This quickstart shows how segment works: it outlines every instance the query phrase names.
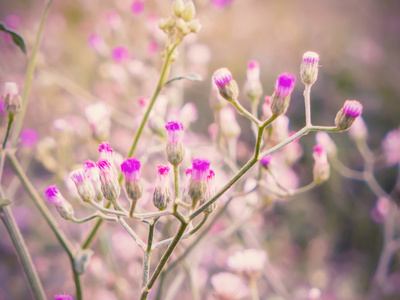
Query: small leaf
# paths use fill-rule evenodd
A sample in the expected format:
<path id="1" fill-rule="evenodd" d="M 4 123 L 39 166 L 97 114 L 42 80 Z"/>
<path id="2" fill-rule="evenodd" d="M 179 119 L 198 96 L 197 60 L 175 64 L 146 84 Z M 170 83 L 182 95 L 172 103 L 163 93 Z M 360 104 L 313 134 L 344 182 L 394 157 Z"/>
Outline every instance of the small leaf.
<path id="1" fill-rule="evenodd" d="M 174 81 L 179 80 L 186 79 L 192 81 L 201 81 L 202 79 L 202 78 L 199 74 L 191 73 L 193 74 L 188 74 L 184 76 L 178 77 L 176 77 L 168 81 L 165 85 L 166 85 Z"/>
<path id="2" fill-rule="evenodd" d="M 10 204 L 11 203 L 10 199 L 7 198 L 5 199 L 0 200 L 0 209 L 1 209 L 6 206 Z"/>
<path id="3" fill-rule="evenodd" d="M 22 50 L 25 55 L 26 53 L 26 47 L 23 39 L 21 36 L 14 32 L 5 28 L 6 27 L 2 24 L 0 24 L 0 31 L 3 31 L 10 35 L 14 43 L 15 44 Z"/>

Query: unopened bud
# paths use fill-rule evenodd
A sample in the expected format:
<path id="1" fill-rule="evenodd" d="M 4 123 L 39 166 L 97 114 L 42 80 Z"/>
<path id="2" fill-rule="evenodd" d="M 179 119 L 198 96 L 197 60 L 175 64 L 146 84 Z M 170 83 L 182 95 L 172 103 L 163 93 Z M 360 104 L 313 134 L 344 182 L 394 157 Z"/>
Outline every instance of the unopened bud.
<path id="1" fill-rule="evenodd" d="M 271 110 L 273 114 L 278 115 L 285 114 L 289 105 L 291 95 L 293 91 L 295 83 L 295 75 L 288 73 L 282 73 L 278 78 L 275 84 L 275 90 L 272 96 L 271 101 Z"/>
<path id="2" fill-rule="evenodd" d="M 364 121 L 362 117 L 361 116 L 357 118 L 356 118 L 352 126 L 350 127 L 349 132 L 350 137 L 354 140 L 366 140 L 368 136 L 368 130 Z"/>
<path id="3" fill-rule="evenodd" d="M 188 24 L 188 26 L 190 30 L 190 32 L 195 33 L 199 33 L 202 28 L 202 26 L 199 19 L 195 19 L 191 21 Z"/>
<path id="4" fill-rule="evenodd" d="M 176 121 L 172 121 L 167 123 L 165 127 L 167 131 L 168 139 L 166 150 L 167 158 L 170 163 L 175 166 L 180 164 L 183 161 L 184 155 L 183 139 L 184 129 L 182 122 Z"/>
<path id="5" fill-rule="evenodd" d="M 184 9 L 184 4 L 182 0 L 176 0 L 173 5 L 173 10 L 176 17 L 181 17 L 181 15 Z"/>
<path id="6" fill-rule="evenodd" d="M 268 169 L 270 166 L 271 161 L 272 157 L 272 155 L 268 155 L 264 157 L 259 160 L 259 161 L 261 165 L 264 169 Z"/>
<path id="7" fill-rule="evenodd" d="M 342 108 L 337 114 L 335 119 L 335 123 L 337 127 L 340 131 L 348 130 L 352 125 L 356 118 L 360 116 L 362 112 L 363 108 L 362 104 L 356 100 L 346 100 Z"/>
<path id="8" fill-rule="evenodd" d="M 168 19 L 166 23 L 166 26 L 167 30 L 172 30 L 174 28 L 175 24 L 175 19 L 172 17 L 168 18 Z"/>
<path id="9" fill-rule="evenodd" d="M 70 176 L 72 180 L 75 184 L 79 195 L 84 202 L 88 202 L 93 201 L 96 195 L 95 189 L 92 182 L 89 177 L 85 174 L 84 169 L 80 169 L 71 173 Z"/>
<path id="10" fill-rule="evenodd" d="M 313 84 L 317 79 L 318 75 L 318 70 L 319 56 L 318 54 L 314 52 L 309 51 L 305 53 L 304 52 L 303 58 L 300 69 L 300 74 L 302 82 L 309 85 Z"/>
<path id="11" fill-rule="evenodd" d="M 125 187 L 126 193 L 129 199 L 133 201 L 137 201 L 142 195 L 143 191 L 143 187 L 140 179 L 141 175 L 141 166 L 140 161 L 135 158 L 127 158 L 121 165 L 121 169 L 125 179 Z"/>
<path id="12" fill-rule="evenodd" d="M 253 60 L 248 63 L 247 74 L 247 79 L 245 84 L 244 91 L 251 101 L 256 101 L 255 104 L 257 104 L 263 92 L 263 89 L 260 80 L 260 66 L 258 61 Z"/>
<path id="13" fill-rule="evenodd" d="M 221 109 L 220 114 L 220 120 L 221 134 L 226 137 L 229 138 L 234 138 L 234 139 L 238 138 L 241 132 L 241 129 L 236 119 L 235 115 L 235 111 L 233 108 L 229 107 L 225 107 Z"/>
<path id="14" fill-rule="evenodd" d="M 159 166 L 158 167 L 158 176 L 156 182 L 156 187 L 153 193 L 153 203 L 155 207 L 162 211 L 166 209 L 168 205 L 171 200 L 171 193 L 169 187 L 169 178 L 168 180 L 169 167 L 161 165 Z"/>
<path id="15" fill-rule="evenodd" d="M 14 114 L 20 111 L 21 107 L 21 97 L 19 96 L 17 83 L 13 82 L 7 82 L 4 84 L 3 97 L 4 107 L 4 111 L 10 114 Z"/>
<path id="16" fill-rule="evenodd" d="M 203 198 L 207 190 L 207 181 L 206 181 L 208 174 L 210 164 L 210 160 L 199 158 L 193 159 L 192 168 L 192 172 L 191 179 L 189 187 L 189 195 L 192 200 L 192 208 L 195 209 L 197 202 Z"/>
<path id="17" fill-rule="evenodd" d="M 167 29 L 167 25 L 168 19 L 166 18 L 162 18 L 158 20 L 158 26 L 161 30 L 166 31 Z"/>
<path id="18" fill-rule="evenodd" d="M 85 172 L 85 175 L 90 178 L 94 187 L 96 196 L 95 198 L 99 201 L 103 200 L 104 197 L 101 188 L 101 183 L 99 170 L 95 162 L 91 161 L 92 160 L 87 160 L 82 164 Z"/>
<path id="19" fill-rule="evenodd" d="M 219 90 L 221 96 L 227 100 L 230 101 L 236 101 L 239 91 L 238 86 L 231 73 L 227 68 L 221 68 L 217 70 L 216 70 L 213 75 L 213 79 Z"/>
<path id="20" fill-rule="evenodd" d="M 61 217 L 67 220 L 71 220 L 72 219 L 74 215 L 74 211 L 70 203 L 63 197 L 58 188 L 57 185 L 50 185 L 45 191 L 45 195 L 47 200 L 51 203 L 54 204 Z"/>
<path id="21" fill-rule="evenodd" d="M 193 2 L 191 1 L 187 1 L 189 2 L 186 2 L 184 9 L 181 14 L 181 18 L 187 22 L 191 21 L 194 17 L 196 13 L 195 7 Z"/>
<path id="22" fill-rule="evenodd" d="M 119 197 L 120 193 L 120 188 L 117 176 L 115 176 L 115 174 L 109 161 L 105 159 L 100 159 L 97 164 L 97 165 L 99 169 L 101 184 L 102 193 L 106 199 L 112 202 L 116 200 Z"/>
<path id="23" fill-rule="evenodd" d="M 188 23 L 186 22 L 182 19 L 177 19 L 176 22 L 176 28 L 183 34 L 181 35 L 186 35 L 191 32 L 191 28 L 190 30 Z"/>
<path id="24" fill-rule="evenodd" d="M 202 200 L 200 200 L 200 206 L 207 202 L 213 198 L 216 192 L 215 181 L 215 174 L 213 170 L 209 170 L 207 177 L 207 190 Z M 216 201 L 215 201 L 204 210 L 204 213 L 210 214 L 211 213 L 217 208 L 217 204 Z"/>
<path id="25" fill-rule="evenodd" d="M 329 179 L 330 173 L 330 166 L 328 162 L 327 155 L 326 151 L 322 145 L 316 145 L 314 148 L 313 159 L 314 157 L 315 162 L 314 166 L 313 171 L 314 182 L 319 183 L 323 182 Z"/>

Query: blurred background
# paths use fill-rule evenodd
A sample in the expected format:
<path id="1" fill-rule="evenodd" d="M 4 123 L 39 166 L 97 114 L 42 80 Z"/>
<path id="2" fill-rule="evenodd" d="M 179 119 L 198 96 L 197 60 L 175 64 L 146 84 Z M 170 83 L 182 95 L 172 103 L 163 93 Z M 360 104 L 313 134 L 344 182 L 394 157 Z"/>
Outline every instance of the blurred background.
<path id="1" fill-rule="evenodd" d="M 264 96 L 272 94 L 276 78 L 283 72 L 295 73 L 297 80 L 288 113 L 291 131 L 299 130 L 305 123 L 304 113 L 303 86 L 298 75 L 303 52 L 314 51 L 320 55 L 319 76 L 311 91 L 312 119 L 315 125 L 333 125 L 335 115 L 346 99 L 356 99 L 364 105 L 363 117 L 369 132 L 368 143 L 378 160 L 375 165 L 377 180 L 387 192 L 393 191 L 397 178 L 397 167 L 387 165 L 381 144 L 387 132 L 399 126 L 400 100 L 400 5 L 399 1 L 271 0 L 194 0 L 198 17 L 203 27 L 199 34 L 190 34 L 179 49 L 179 56 L 172 70 L 172 76 L 198 72 L 204 79 L 200 82 L 180 81 L 165 90 L 169 108 L 193 102 L 197 110 L 197 120 L 190 126 L 191 134 L 201 141 L 210 141 L 208 127 L 215 119 L 209 104 L 212 72 L 221 67 L 229 67 L 241 90 L 246 79 L 247 62 L 257 60 L 260 64 Z M 157 19 L 171 15 L 172 1 L 148 0 L 137 6 L 128 0 L 105 1 L 71 1 L 53 1 L 46 23 L 23 129 L 35 129 L 21 145 L 18 154 L 36 188 L 41 194 L 45 187 L 55 181 L 59 183 L 74 166 L 89 158 L 96 160 L 97 141 L 90 139 L 90 129 L 84 109 L 100 100 L 112 109 L 110 143 L 123 156 L 127 153 L 143 107 L 140 100 L 150 97 L 157 82 L 165 36 L 157 27 Z M 249 226 L 288 290 L 295 296 L 308 287 L 316 287 L 322 291 L 321 299 L 365 299 L 382 249 L 382 216 L 373 218 L 377 198 L 365 183 L 346 179 L 332 169 L 330 180 L 314 190 L 289 200 L 279 202 L 249 220 Z M 108 225 L 94 246 L 95 254 L 83 279 L 86 299 L 127 299 L 140 282 L 140 253 L 127 253 L 138 249 L 116 225 Z M 49 229 L 14 176 L 10 168 L 6 166 L 3 182 L 8 194 L 14 195 L 12 209 L 27 242 L 48 296 L 61 292 L 74 293 L 68 261 Z M 0 22 L 23 37 L 30 54 L 46 1 L 2 0 L 0 4 Z M 20 266 L 4 227 L 0 225 L 0 299 L 29 299 L 30 294 Z M 0 82 L 17 81 L 22 95 L 28 58 L 5 35 L 0 34 Z M 213 291 L 207 276 L 226 269 L 224 259 L 235 247 L 235 237 L 213 243 L 204 253 L 204 261 L 200 260 L 204 288 L 203 300 Z M 301 187 L 312 180 L 314 132 L 300 140 L 304 155 L 292 166 Z M 347 133 L 330 135 L 338 146 L 338 156 L 344 164 L 355 170 L 363 170 L 363 159 Z M 237 145 L 239 166 L 248 160 L 255 141 L 248 120 L 238 115 L 241 132 Z M 398 299 L 400 294 L 399 259 L 395 256 L 390 266 L 388 279 L 392 288 L 378 299 Z M 76 243 L 83 240 L 91 225 L 72 225 L 61 219 L 59 224 Z M 277 299 L 266 283 L 260 283 L 260 299 Z M 139 146 L 137 155 L 145 154 L 147 147 L 157 143 L 148 141 Z M 242 93 L 238 99 L 247 109 L 251 105 Z M 5 132 L 6 118 L 2 115 L 2 137 Z M 111 250 L 115 251 L 114 257 L 102 258 Z M 154 159 L 160 163 L 164 159 L 160 152 Z M 127 269 L 119 269 L 124 262 L 129 262 Z M 144 173 L 150 180 L 153 169 Z M 393 197 L 398 200 L 399 190 Z"/>

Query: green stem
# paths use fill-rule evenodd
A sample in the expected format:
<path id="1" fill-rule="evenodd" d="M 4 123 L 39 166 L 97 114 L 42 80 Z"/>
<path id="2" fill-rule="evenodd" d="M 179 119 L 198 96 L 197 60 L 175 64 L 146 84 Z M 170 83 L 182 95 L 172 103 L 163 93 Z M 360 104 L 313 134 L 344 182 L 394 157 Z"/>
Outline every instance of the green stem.
<path id="1" fill-rule="evenodd" d="M 175 192 L 174 205 L 173 209 L 175 213 L 177 211 L 178 205 L 177 203 L 179 199 L 179 165 L 174 165 L 174 188 Z"/>
<path id="2" fill-rule="evenodd" d="M 141 298 L 139 299 L 143 300 L 147 299 L 147 297 L 153 286 L 171 255 L 173 251 L 181 239 L 188 225 L 188 223 L 181 222 L 181 224 L 173 240 L 164 253 L 159 262 L 154 272 L 146 286 L 144 287 L 142 291 Z"/>
<path id="3" fill-rule="evenodd" d="M 76 271 L 74 265 L 73 268 L 73 273 L 75 285 L 76 290 L 77 300 L 82 300 L 83 298 L 82 294 L 82 290 L 80 280 L 80 274 Z"/>
<path id="4" fill-rule="evenodd" d="M 252 300 L 259 300 L 258 290 L 256 280 L 255 278 L 252 278 L 249 283 L 250 289 L 251 290 Z"/>
<path id="5" fill-rule="evenodd" d="M 9 120 L 8 122 L 7 129 L 5 137 L 3 144 L 3 149 L 5 149 L 7 140 L 8 138 L 11 127 L 12 124 L 14 119 L 14 115 L 13 113 L 9 113 Z"/>
<path id="6" fill-rule="evenodd" d="M 103 221 L 103 219 L 98 219 L 95 224 L 94 226 L 89 233 L 87 237 L 84 241 L 81 248 L 84 249 L 90 248 L 89 247 L 97 233 L 97 232 L 101 225 Z M 106 209 L 110 207 L 112 203 L 108 202 L 107 202 L 105 207 Z"/>
<path id="7" fill-rule="evenodd" d="M 125 221 L 120 217 L 118 217 L 118 221 L 125 229 L 131 236 L 142 250 L 145 251 L 146 247 L 145 243 L 141 240 Z"/>
<path id="8" fill-rule="evenodd" d="M 232 104 L 236 107 L 240 114 L 241 114 L 247 118 L 258 126 L 261 126 L 261 122 L 259 121 L 257 117 L 254 116 L 243 107 L 237 100 L 232 101 Z"/>
<path id="9" fill-rule="evenodd" d="M 152 248 L 153 243 L 154 233 L 155 226 L 158 220 L 158 218 L 154 220 L 149 224 L 149 226 L 148 241 L 146 250 L 144 254 L 143 272 L 142 285 L 144 288 L 147 284 L 149 279 L 150 263 L 151 259 L 151 254 L 153 247 Z"/>
<path id="10" fill-rule="evenodd" d="M 39 49 L 40 44 L 45 21 L 49 11 L 49 9 L 53 0 L 49 0 L 46 5 L 42 16 L 38 32 L 37 33 L 35 42 L 31 56 L 29 62 L 26 75 L 24 91 L 22 99 L 22 106 L 17 118 L 16 125 L 14 129 L 11 142 L 12 148 L 16 147 L 21 129 L 27 106 L 27 102 L 30 89 L 35 68 L 35 62 L 37 53 Z"/>

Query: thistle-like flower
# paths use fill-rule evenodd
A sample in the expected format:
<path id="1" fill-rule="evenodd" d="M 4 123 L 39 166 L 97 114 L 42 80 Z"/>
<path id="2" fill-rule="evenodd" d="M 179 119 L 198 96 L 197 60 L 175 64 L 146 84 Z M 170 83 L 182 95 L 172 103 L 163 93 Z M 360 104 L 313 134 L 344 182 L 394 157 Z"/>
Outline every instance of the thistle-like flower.
<path id="1" fill-rule="evenodd" d="M 143 187 L 140 179 L 141 177 L 141 165 L 140 161 L 135 158 L 127 158 L 121 165 L 121 171 L 124 176 L 125 180 L 125 187 L 126 193 L 129 199 L 133 201 L 137 201 L 142 195 L 143 191 Z"/>
<path id="2" fill-rule="evenodd" d="M 215 172 L 214 171 L 210 169 L 208 172 L 207 179 L 206 177 L 207 185 L 207 190 L 204 196 L 200 201 L 200 206 L 202 205 L 208 201 L 213 198 L 216 192 L 215 176 Z M 206 213 L 211 213 L 215 210 L 217 206 L 216 202 L 215 202 L 210 205 L 203 211 Z"/>
<path id="3" fill-rule="evenodd" d="M 231 73 L 227 68 L 220 68 L 214 72 L 213 77 L 214 82 L 217 86 L 222 97 L 229 101 L 236 101 L 239 91 L 238 86 Z"/>
<path id="4" fill-rule="evenodd" d="M 308 52 L 304 53 L 300 69 L 300 76 L 303 83 L 307 85 L 311 85 L 317 80 L 318 74 L 318 70 L 319 56 L 317 53 L 310 51 L 306 51 Z"/>
<path id="5" fill-rule="evenodd" d="M 207 178 L 210 165 L 210 161 L 206 159 L 201 158 L 197 158 L 193 160 L 192 167 L 192 172 L 191 179 L 189 187 L 189 195 L 192 200 L 192 210 L 196 207 L 197 202 L 203 198 L 207 190 Z"/>
<path id="6" fill-rule="evenodd" d="M 155 189 L 153 193 L 153 204 L 160 210 L 165 210 L 171 200 L 171 194 L 169 186 L 169 179 L 168 175 L 170 168 L 167 166 L 159 165 L 158 168 L 158 175 L 156 181 L 156 185 Z"/>
<path id="7" fill-rule="evenodd" d="M 84 202 L 90 202 L 95 199 L 96 193 L 93 183 L 87 175 L 83 168 L 72 172 L 70 176 L 72 180 L 75 184 L 79 195 Z"/>
<path id="8" fill-rule="evenodd" d="M 115 176 L 115 173 L 111 164 L 108 159 L 100 159 L 97 164 L 99 171 L 100 175 L 101 185 L 102 192 L 105 198 L 110 201 L 113 202 L 119 197 L 120 193 L 120 188 L 117 176 Z"/>
<path id="9" fill-rule="evenodd" d="M 90 160 L 86 160 L 82 165 L 86 176 L 91 180 L 94 187 L 96 196 L 95 198 L 99 201 L 101 201 L 104 197 L 101 188 L 101 183 L 99 170 L 95 162 Z"/>
<path id="10" fill-rule="evenodd" d="M 314 148 L 313 159 L 314 157 L 315 162 L 314 166 L 313 171 L 314 182 L 319 183 L 323 182 L 329 179 L 330 173 L 330 166 L 328 161 L 327 154 L 323 146 L 321 145 L 316 145 Z"/>
<path id="11" fill-rule="evenodd" d="M 285 114 L 289 105 L 291 95 L 293 91 L 295 84 L 296 79 L 294 75 L 289 73 L 283 73 L 279 75 L 279 76 L 275 84 L 275 90 L 271 98 L 271 109 L 274 115 L 278 115 Z"/>
<path id="12" fill-rule="evenodd" d="M 3 97 L 4 107 L 4 111 L 10 114 L 14 114 L 18 112 L 21 108 L 21 97 L 19 96 L 18 87 L 16 83 L 14 82 L 7 82 L 4 84 Z"/>
<path id="13" fill-rule="evenodd" d="M 49 185 L 45 191 L 45 196 L 47 200 L 51 203 L 55 205 L 57 210 L 63 219 L 70 220 L 72 219 L 74 215 L 74 211 L 71 205 L 62 195 L 57 186 L 58 185 Z"/>
<path id="14" fill-rule="evenodd" d="M 172 121 L 167 123 L 165 127 L 167 131 L 168 139 L 166 150 L 167 158 L 170 163 L 175 166 L 180 164 L 183 160 L 184 156 L 183 137 L 184 133 L 184 127 L 181 121 Z"/>
<path id="15" fill-rule="evenodd" d="M 363 108 L 362 104 L 358 101 L 356 100 L 346 100 L 342 108 L 337 114 L 335 120 L 335 124 L 340 131 L 344 131 L 349 129 L 352 125 L 356 118 L 360 116 L 362 113 Z"/>

